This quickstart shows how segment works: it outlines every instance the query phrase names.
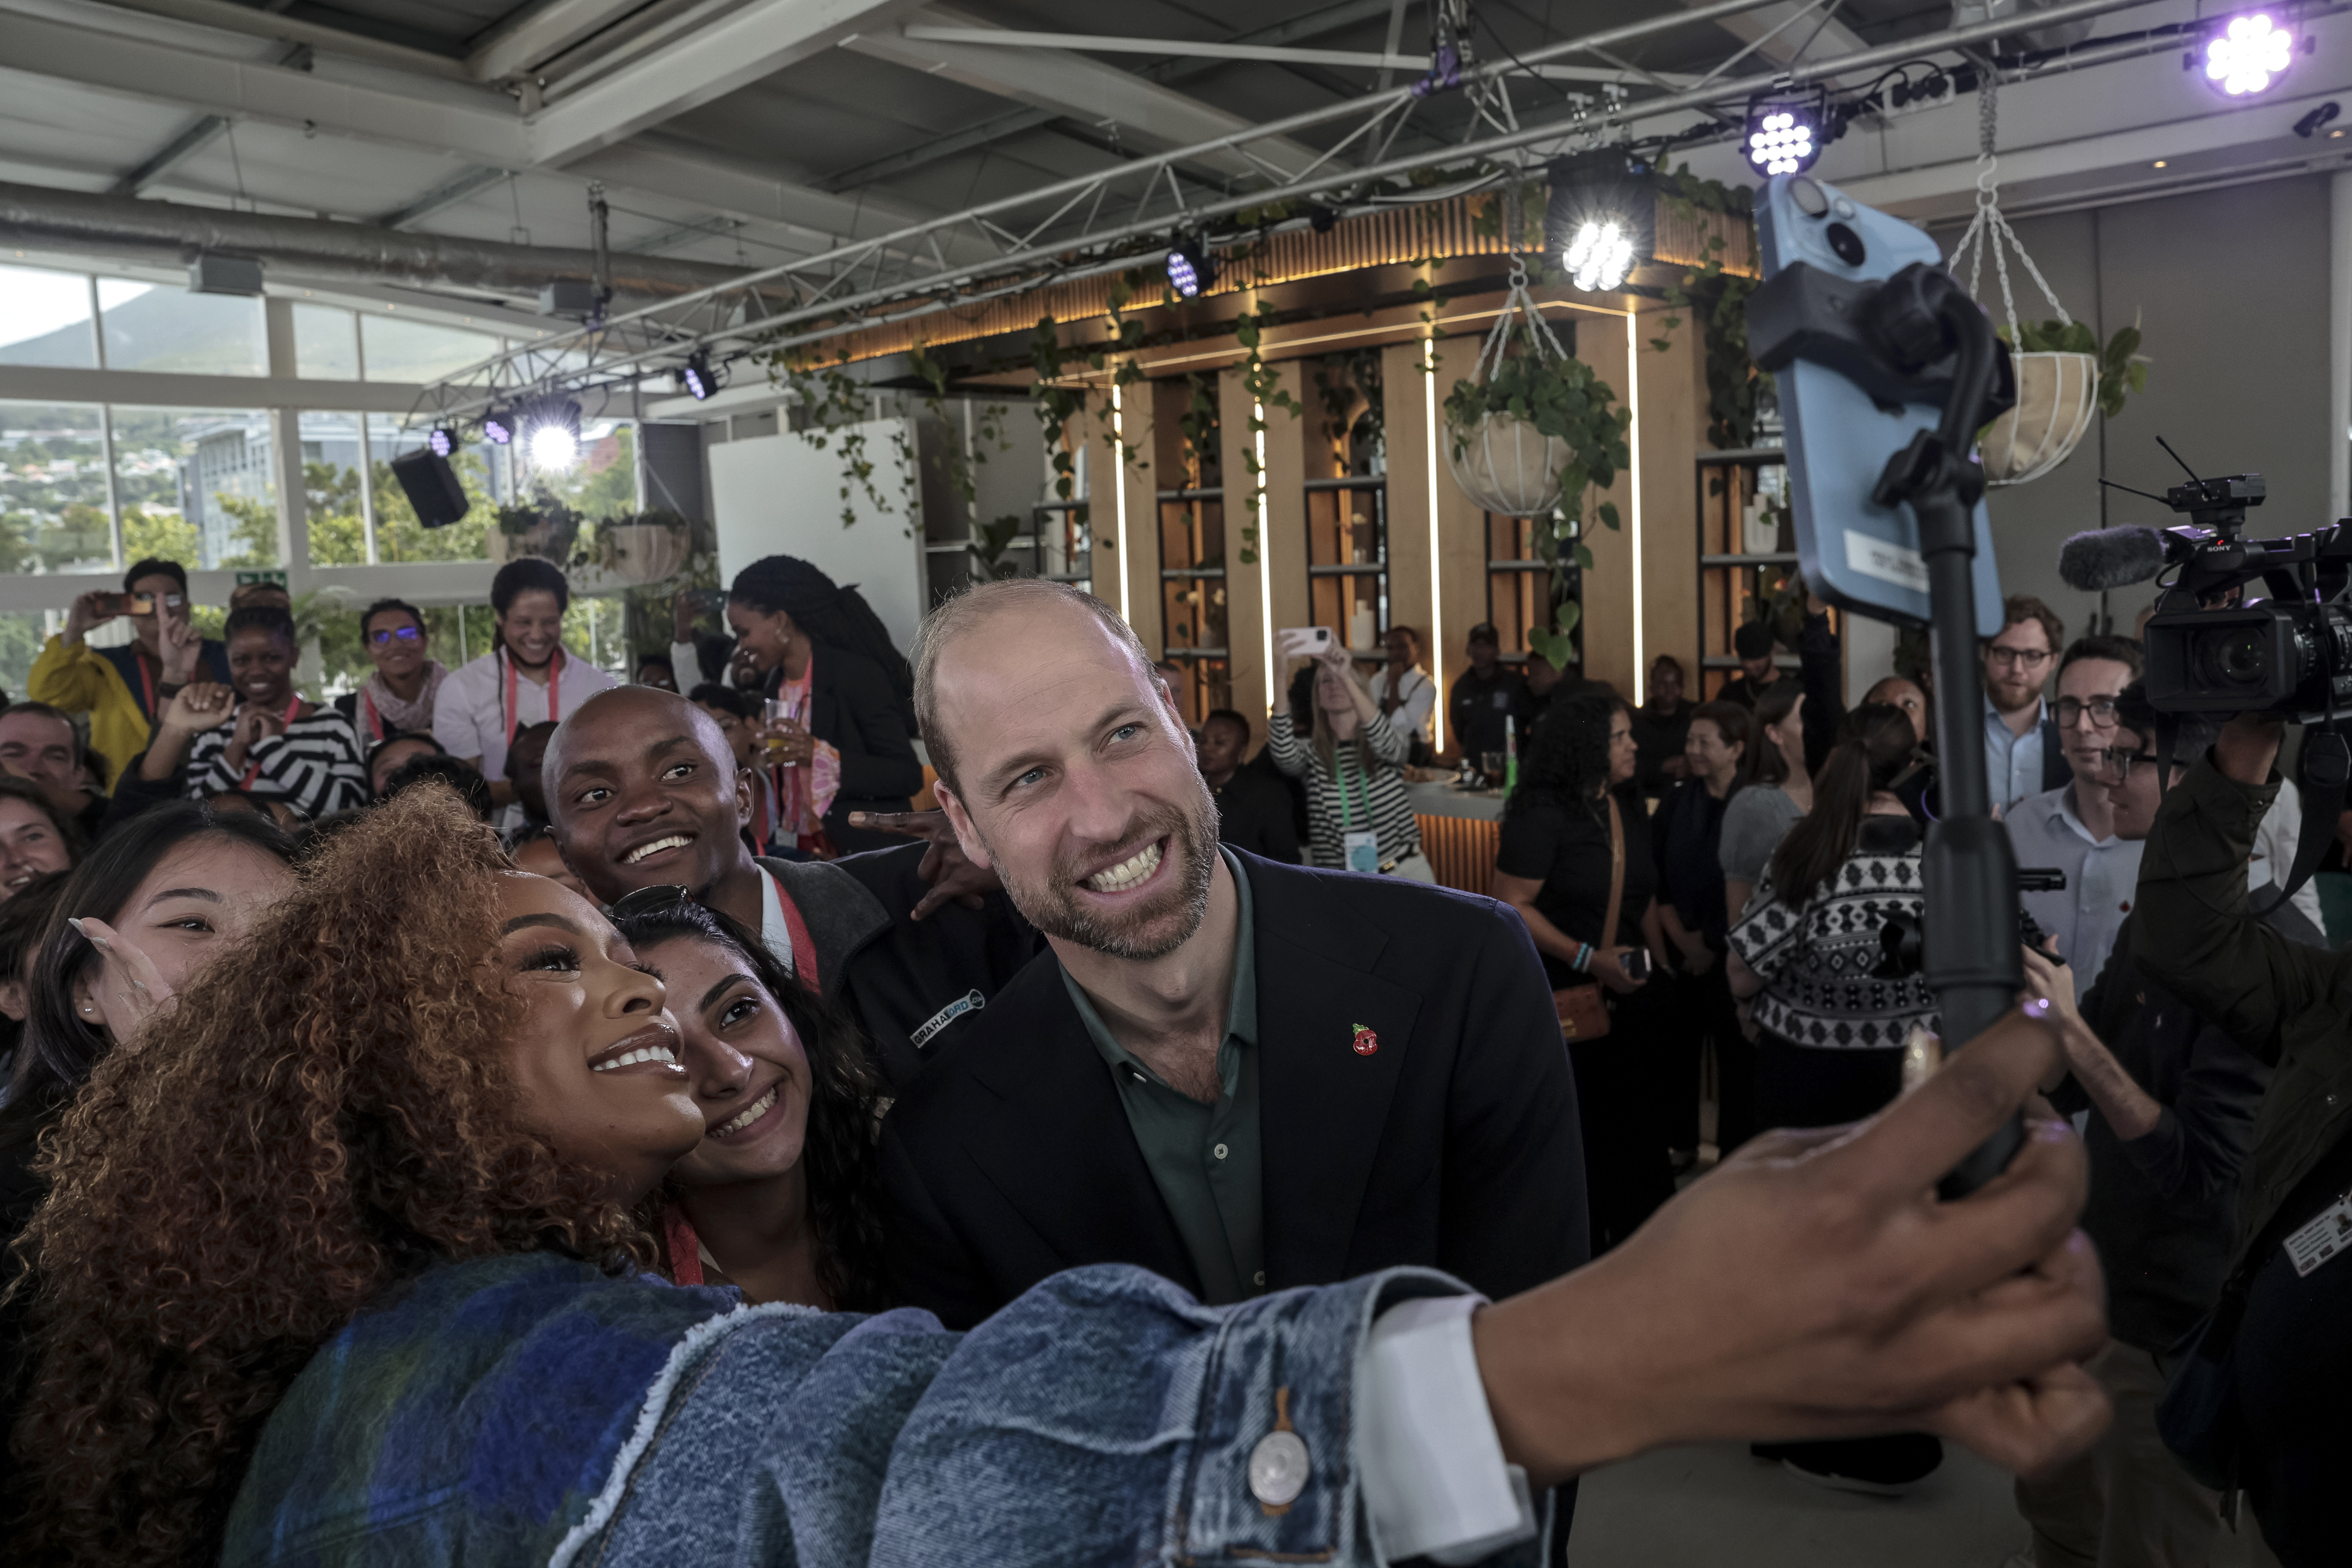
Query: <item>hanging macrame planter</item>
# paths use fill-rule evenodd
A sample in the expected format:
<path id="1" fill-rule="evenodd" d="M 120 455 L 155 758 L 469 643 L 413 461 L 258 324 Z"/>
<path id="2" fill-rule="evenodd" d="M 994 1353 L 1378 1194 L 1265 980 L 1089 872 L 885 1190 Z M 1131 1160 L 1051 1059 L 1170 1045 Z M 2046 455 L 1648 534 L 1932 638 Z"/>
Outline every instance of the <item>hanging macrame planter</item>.
<path id="1" fill-rule="evenodd" d="M 1562 476 L 1573 455 L 1569 441 L 1540 432 L 1533 422 L 1503 410 L 1488 410 L 1465 422 L 1448 418 L 1448 463 L 1458 488 L 1481 509 L 1496 515 L 1521 518 L 1549 518 L 1562 499 Z M 1474 373 L 1475 383 L 1484 387 L 1502 366 L 1514 329 L 1525 332 L 1528 351 L 1542 366 L 1565 371 L 1572 363 L 1528 295 L 1524 264 L 1513 256 L 1509 295 L 1485 342 Z"/>
<path id="2" fill-rule="evenodd" d="M 2097 407 L 2101 364 L 2096 355 L 2078 353 L 2021 352 L 2023 339 L 2014 301 L 2004 243 L 2013 250 L 2064 328 L 2074 323 L 1998 207 L 1995 148 L 1996 80 L 1988 74 L 1979 90 L 1980 143 L 1975 216 L 1952 252 L 1947 268 L 1957 278 L 1964 254 L 1968 258 L 1967 288 L 1975 296 L 1987 251 L 1993 258 L 2008 326 L 2018 396 L 2014 406 L 1984 429 L 1979 437 L 1979 458 L 1989 486 L 2021 485 L 2047 475 L 2065 461 L 2086 434 Z"/>

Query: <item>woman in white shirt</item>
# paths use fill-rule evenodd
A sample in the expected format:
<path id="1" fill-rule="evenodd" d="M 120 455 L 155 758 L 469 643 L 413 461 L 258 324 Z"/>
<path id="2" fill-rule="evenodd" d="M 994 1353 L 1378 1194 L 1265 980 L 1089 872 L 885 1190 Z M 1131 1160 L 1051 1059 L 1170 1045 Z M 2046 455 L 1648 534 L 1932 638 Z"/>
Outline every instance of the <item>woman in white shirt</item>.
<path id="1" fill-rule="evenodd" d="M 489 782 L 494 801 L 503 808 L 515 805 L 513 787 L 505 776 L 506 755 L 518 731 L 542 721 L 560 721 L 589 697 L 617 684 L 609 674 L 570 654 L 561 642 L 562 620 L 570 600 L 569 583 L 561 570 L 545 559 L 524 557 L 507 563 L 494 576 L 490 597 L 498 628 L 491 651 L 451 672 L 439 690 L 433 713 L 433 733 L 448 753 L 477 766 Z"/>

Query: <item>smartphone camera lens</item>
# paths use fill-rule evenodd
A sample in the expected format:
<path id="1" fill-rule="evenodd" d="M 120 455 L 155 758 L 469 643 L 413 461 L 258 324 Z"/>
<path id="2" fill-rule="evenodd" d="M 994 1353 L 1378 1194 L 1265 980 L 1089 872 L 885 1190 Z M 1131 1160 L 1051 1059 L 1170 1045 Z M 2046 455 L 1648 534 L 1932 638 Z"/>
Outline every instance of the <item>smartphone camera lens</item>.
<path id="1" fill-rule="evenodd" d="M 1861 237 L 1844 223 L 1833 222 L 1827 226 L 1824 233 L 1829 245 L 1840 260 L 1850 266 L 1861 266 L 1866 258 L 1866 250 Z"/>
<path id="2" fill-rule="evenodd" d="M 1828 198 L 1819 184 L 1802 174 L 1790 178 L 1788 188 L 1790 198 L 1801 212 L 1810 216 L 1820 217 L 1829 209 Z"/>

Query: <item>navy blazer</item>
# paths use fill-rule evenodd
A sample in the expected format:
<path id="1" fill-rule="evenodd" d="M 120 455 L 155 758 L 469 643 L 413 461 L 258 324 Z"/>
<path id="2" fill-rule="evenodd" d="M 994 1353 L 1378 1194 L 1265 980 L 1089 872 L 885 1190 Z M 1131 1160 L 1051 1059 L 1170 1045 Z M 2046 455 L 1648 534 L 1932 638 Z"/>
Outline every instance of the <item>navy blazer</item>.
<path id="1" fill-rule="evenodd" d="M 1239 852 L 1255 900 L 1265 1257 L 1269 1290 L 1337 1282 L 1391 1266 L 1434 1266 L 1496 1300 L 1569 1272 L 1589 1258 L 1585 1180 L 1575 1088 L 1545 973 L 1519 916 L 1496 901 L 1407 880 L 1286 866 Z M 1200 1280 L 1133 1136 L 1110 1072 L 1086 1032 L 1050 950 L 1029 963 L 900 1096 L 882 1122 L 881 1161 L 898 1291 L 953 1328 L 968 1328 L 1056 1271 L 1101 1262 L 1135 1263 L 1199 1293 Z M 1370 1053 L 1355 1049 L 1359 1026 L 1377 1037 Z"/>

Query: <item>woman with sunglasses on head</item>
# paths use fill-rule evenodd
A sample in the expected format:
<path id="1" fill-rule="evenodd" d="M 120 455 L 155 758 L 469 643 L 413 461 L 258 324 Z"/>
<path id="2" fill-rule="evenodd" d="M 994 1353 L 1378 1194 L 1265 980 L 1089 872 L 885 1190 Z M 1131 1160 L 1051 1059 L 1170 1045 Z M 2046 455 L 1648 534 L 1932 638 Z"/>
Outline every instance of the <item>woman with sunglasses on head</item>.
<path id="1" fill-rule="evenodd" d="M 708 1129 L 700 1144 L 674 1165 L 663 1188 L 662 1245 L 666 1274 L 682 1285 L 732 1283 L 751 1301 L 788 1301 L 831 1310 L 878 1310 L 889 1305 L 874 1180 L 881 1084 L 853 1021 L 796 980 L 756 935 L 725 915 L 692 902 L 685 888 L 656 887 L 625 897 L 611 911 L 616 929 L 667 989 L 690 1086 Z"/>
<path id="2" fill-rule="evenodd" d="M 427 634 L 421 610 L 404 601 L 385 598 L 370 605 L 361 616 L 362 648 L 375 668 L 362 687 L 334 700 L 333 705 L 350 721 L 362 746 L 372 746 L 400 731 L 431 733 L 436 698 L 449 671 L 427 652 Z"/>

